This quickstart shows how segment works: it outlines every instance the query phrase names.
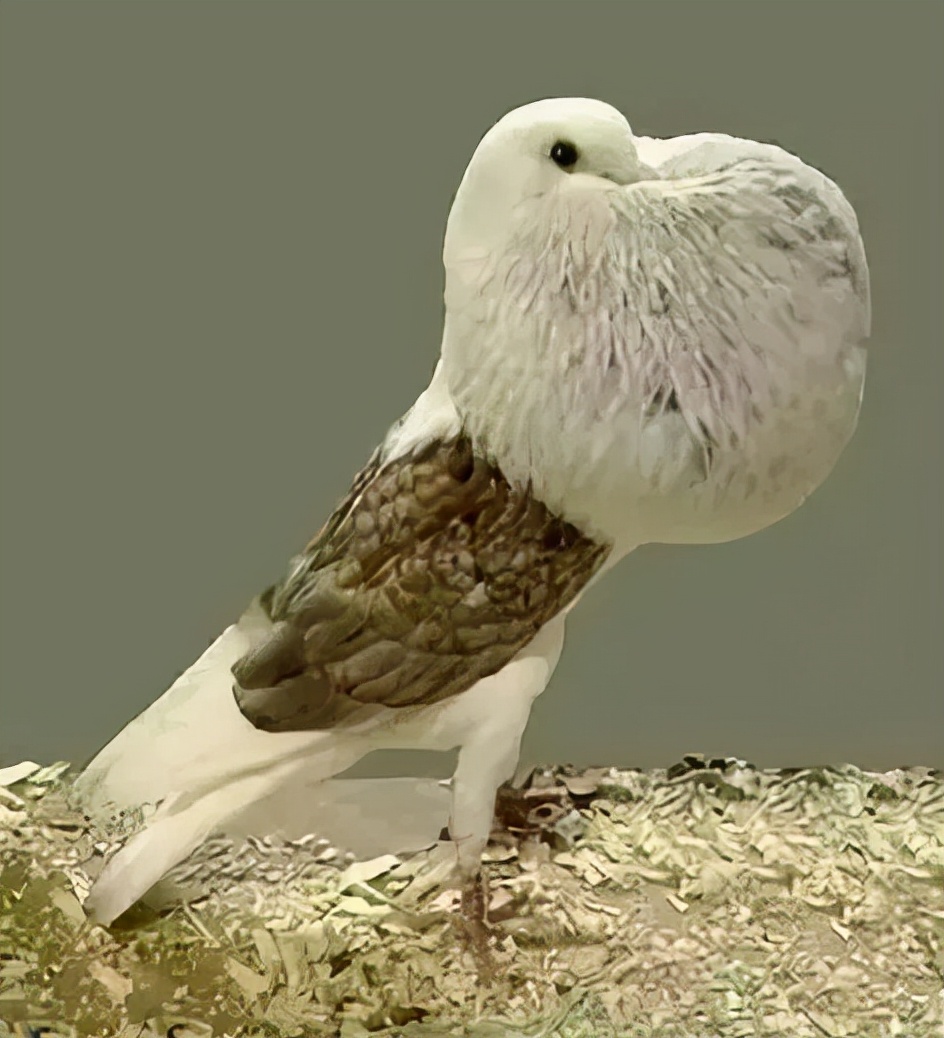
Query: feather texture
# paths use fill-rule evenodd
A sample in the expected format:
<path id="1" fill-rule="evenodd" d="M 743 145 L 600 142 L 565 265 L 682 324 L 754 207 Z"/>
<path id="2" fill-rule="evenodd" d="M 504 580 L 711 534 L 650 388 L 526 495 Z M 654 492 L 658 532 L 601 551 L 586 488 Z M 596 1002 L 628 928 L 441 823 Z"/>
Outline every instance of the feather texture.
<path id="1" fill-rule="evenodd" d="M 661 164 L 640 142 L 640 158 L 656 160 L 650 176 L 625 186 L 577 173 L 519 203 L 505 245 L 479 264 L 457 265 L 447 280 L 447 325 L 444 350 L 449 386 L 471 434 L 515 480 L 526 474 L 549 507 L 618 544 L 617 554 L 645 540 L 723 540 L 752 531 L 790 512 L 829 472 L 855 425 L 864 374 L 864 344 L 870 321 L 867 266 L 853 210 L 828 178 L 777 147 L 732 139 L 706 142 L 699 137 Z"/>
<path id="2" fill-rule="evenodd" d="M 601 565 L 609 549 L 549 512 L 525 487 L 509 485 L 500 471 L 475 453 L 468 438 L 461 436 L 448 441 L 435 441 L 382 465 L 377 457 L 321 533 L 295 562 L 286 580 L 262 597 L 274 626 L 269 637 L 234 665 L 239 710 L 257 727 L 269 731 L 323 729 L 366 719 L 373 706 L 398 707 L 429 705 L 459 694 L 509 662 L 553 616 L 569 605 Z"/>
<path id="3" fill-rule="evenodd" d="M 835 183 L 778 147 L 707 133 L 669 141 L 635 138 L 622 114 L 600 102 L 574 98 L 541 101 L 509 113 L 482 140 L 466 171 L 450 213 L 444 247 L 446 316 L 441 356 L 431 383 L 354 480 L 349 494 L 276 585 L 159 699 L 99 753 L 78 784 L 86 801 L 105 816 L 109 805 L 157 805 L 143 829 L 106 865 L 88 905 L 106 923 L 213 831 L 236 828 L 248 805 L 264 804 L 273 829 L 301 788 L 315 830 L 324 781 L 378 747 L 461 748 L 451 795 L 450 829 L 464 875 L 475 871 L 488 834 L 496 788 L 513 770 L 532 701 L 545 687 L 561 653 L 565 614 L 603 572 L 644 541 L 719 541 L 751 533 L 790 513 L 826 476 L 855 428 L 862 390 L 870 310 L 867 267 L 854 213 Z M 573 160 L 562 171 L 552 156 L 563 139 Z"/>

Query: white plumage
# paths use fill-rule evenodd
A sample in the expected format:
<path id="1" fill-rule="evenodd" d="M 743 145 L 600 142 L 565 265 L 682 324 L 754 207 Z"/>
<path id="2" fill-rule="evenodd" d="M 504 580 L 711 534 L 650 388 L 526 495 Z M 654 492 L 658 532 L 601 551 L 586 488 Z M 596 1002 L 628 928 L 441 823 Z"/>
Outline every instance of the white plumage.
<path id="1" fill-rule="evenodd" d="M 380 448 L 381 468 L 425 445 L 464 433 L 506 478 L 610 551 L 598 576 L 640 543 L 727 540 L 761 529 L 794 510 L 827 475 L 854 430 L 863 386 L 869 317 L 868 273 L 854 212 L 832 181 L 779 148 L 712 133 L 666 140 L 635 138 L 622 115 L 606 104 L 583 99 L 554 99 L 516 109 L 493 127 L 477 147 L 451 209 L 445 241 L 446 315 L 441 359 L 429 387 Z M 488 835 L 496 787 L 512 774 L 532 701 L 546 686 L 562 648 L 564 618 L 575 597 L 503 668 L 439 704 L 381 708 L 341 730 L 259 731 L 240 712 L 233 697 L 233 664 L 271 634 L 272 622 L 257 603 L 156 702 L 115 737 L 82 774 L 76 789 L 87 809 L 104 819 L 113 806 L 158 805 L 145 828 L 106 866 L 85 907 L 98 921 L 110 922 L 213 831 L 239 829 L 239 819 L 261 801 L 272 805 L 272 818 L 304 788 L 313 832 L 319 827 L 319 804 L 310 791 L 369 752 L 383 747 L 462 748 L 453 784 L 450 829 L 463 875 L 474 873 Z M 565 169 L 551 155 L 562 141 L 577 156 Z"/>

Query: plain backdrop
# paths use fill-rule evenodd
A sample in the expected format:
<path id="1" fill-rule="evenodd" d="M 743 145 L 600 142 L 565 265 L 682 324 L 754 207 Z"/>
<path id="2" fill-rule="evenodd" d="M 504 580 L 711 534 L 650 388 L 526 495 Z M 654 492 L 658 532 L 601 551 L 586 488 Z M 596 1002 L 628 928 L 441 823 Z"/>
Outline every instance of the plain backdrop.
<path id="1" fill-rule="evenodd" d="M 508 109 L 543 96 L 580 95 L 604 98 L 625 112 L 637 133 L 665 137 L 704 129 L 781 143 L 838 181 L 858 211 L 871 267 L 875 328 L 860 429 L 830 478 L 794 516 L 744 541 L 707 547 L 647 547 L 624 562 L 573 614 L 562 664 L 534 711 L 523 749 L 525 761 L 665 766 L 691 750 L 744 757 L 762 766 L 851 762 L 867 768 L 944 763 L 941 555 L 942 507 L 942 138 L 941 3 L 546 3 L 4 2 L 2 6 L 2 577 L 0 762 L 88 759 L 123 723 L 153 700 L 311 537 L 387 428 L 424 388 L 437 356 L 442 315 L 441 238 L 452 195 L 478 138 Z M 370 768 L 448 769 L 448 761 L 368 761 Z"/>

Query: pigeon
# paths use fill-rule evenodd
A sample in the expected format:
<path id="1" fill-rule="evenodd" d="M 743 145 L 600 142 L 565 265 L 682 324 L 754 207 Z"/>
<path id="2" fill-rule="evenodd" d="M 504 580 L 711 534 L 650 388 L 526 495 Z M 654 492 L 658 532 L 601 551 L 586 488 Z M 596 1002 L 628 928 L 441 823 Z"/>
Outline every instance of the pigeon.
<path id="1" fill-rule="evenodd" d="M 625 117 L 608 103 L 584 98 L 550 98 L 512 109 L 485 133 L 472 155 L 449 212 L 444 239 L 445 311 L 440 355 L 428 387 L 389 431 L 327 521 L 287 568 L 161 697 L 117 734 L 79 775 L 75 790 L 92 817 L 102 821 L 121 809 L 146 807 L 144 823 L 105 864 L 84 906 L 91 919 L 108 925 L 200 845 L 253 805 L 270 804 L 274 826 L 280 799 L 297 801 L 317 832 L 320 787 L 368 753 L 385 748 L 457 749 L 447 830 L 455 852 L 455 877 L 464 890 L 478 882 L 498 787 L 513 775 L 532 703 L 548 684 L 562 650 L 566 614 L 605 573 L 642 543 L 719 543 L 759 531 L 794 511 L 827 476 L 855 430 L 862 397 L 870 311 L 868 267 L 854 209 L 833 181 L 779 146 L 708 132 L 661 140 L 634 135 Z"/>

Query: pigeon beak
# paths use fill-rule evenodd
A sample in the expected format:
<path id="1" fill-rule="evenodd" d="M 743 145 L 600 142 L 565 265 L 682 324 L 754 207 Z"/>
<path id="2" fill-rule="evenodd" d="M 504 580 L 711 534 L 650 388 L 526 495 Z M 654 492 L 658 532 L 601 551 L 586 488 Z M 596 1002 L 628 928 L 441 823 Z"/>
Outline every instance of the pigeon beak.
<path id="1" fill-rule="evenodd" d="M 598 175 L 620 186 L 626 186 L 643 181 L 660 179 L 659 174 L 653 169 L 639 162 L 632 170 L 605 172 Z"/>

